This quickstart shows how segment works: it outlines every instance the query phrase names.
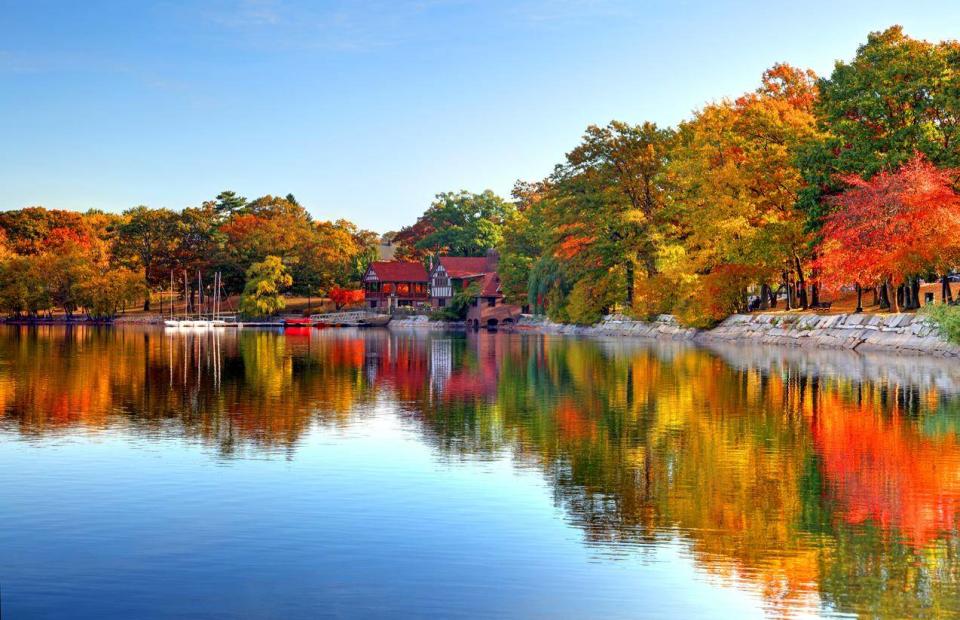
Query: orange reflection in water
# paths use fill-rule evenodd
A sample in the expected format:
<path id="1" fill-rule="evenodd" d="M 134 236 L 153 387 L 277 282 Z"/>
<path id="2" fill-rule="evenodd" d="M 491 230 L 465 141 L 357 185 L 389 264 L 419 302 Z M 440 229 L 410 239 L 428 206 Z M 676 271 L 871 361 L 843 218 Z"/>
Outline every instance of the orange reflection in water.
<path id="1" fill-rule="evenodd" d="M 818 414 L 812 421 L 812 431 L 817 450 L 821 456 L 832 499 L 838 503 L 843 519 L 852 524 L 873 522 L 885 530 L 895 529 L 914 545 L 923 546 L 943 533 L 955 530 L 960 512 L 960 444 L 955 433 L 928 435 L 921 432 L 914 420 L 905 419 L 898 406 L 885 412 L 878 402 L 874 390 L 859 404 L 846 402 L 834 394 L 825 394 Z"/>

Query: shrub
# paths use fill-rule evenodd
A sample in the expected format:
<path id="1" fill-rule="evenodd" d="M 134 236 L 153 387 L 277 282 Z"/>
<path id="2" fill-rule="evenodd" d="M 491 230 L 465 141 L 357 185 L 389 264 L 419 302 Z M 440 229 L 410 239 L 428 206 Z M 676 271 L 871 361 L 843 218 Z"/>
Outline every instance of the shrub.
<path id="1" fill-rule="evenodd" d="M 930 319 L 939 329 L 942 334 L 951 342 L 955 344 L 960 344 L 960 307 L 951 305 L 937 304 L 933 304 L 922 307 L 920 314 Z"/>

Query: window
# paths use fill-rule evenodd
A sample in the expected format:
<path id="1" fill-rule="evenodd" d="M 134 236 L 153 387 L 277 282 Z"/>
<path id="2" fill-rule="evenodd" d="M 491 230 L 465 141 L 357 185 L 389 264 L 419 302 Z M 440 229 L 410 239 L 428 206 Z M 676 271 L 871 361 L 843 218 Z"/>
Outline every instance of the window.
<path id="1" fill-rule="evenodd" d="M 488 307 L 495 307 L 496 303 L 496 299 L 495 297 L 491 297 L 487 299 L 488 303 Z"/>
<path id="2" fill-rule="evenodd" d="M 375 300 L 371 300 L 370 303 L 370 308 L 377 308 L 378 304 L 379 303 Z"/>
<path id="3" fill-rule="evenodd" d="M 389 294 L 393 293 L 394 287 L 395 286 L 391 283 L 383 283 L 382 288 L 382 292 L 385 294 Z"/>
<path id="4" fill-rule="evenodd" d="M 397 294 L 401 296 L 409 295 L 410 291 L 410 285 L 407 283 L 399 283 L 397 286 Z"/>
<path id="5" fill-rule="evenodd" d="M 445 307 L 446 303 L 446 299 L 444 298 L 438 298 L 438 307 Z"/>

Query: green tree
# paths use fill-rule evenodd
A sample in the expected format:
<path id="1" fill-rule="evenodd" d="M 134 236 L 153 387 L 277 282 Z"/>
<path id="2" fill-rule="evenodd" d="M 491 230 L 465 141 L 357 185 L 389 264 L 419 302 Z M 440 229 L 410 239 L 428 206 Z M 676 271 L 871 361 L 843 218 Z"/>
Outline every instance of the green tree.
<path id="1" fill-rule="evenodd" d="M 247 281 L 240 302 L 240 309 L 243 314 L 255 317 L 260 317 L 272 315 L 282 310 L 286 306 L 282 294 L 283 290 L 291 286 L 293 281 L 281 259 L 276 256 L 267 256 L 264 261 L 253 264 L 246 272 Z"/>
<path id="2" fill-rule="evenodd" d="M 242 211 L 248 204 L 246 198 L 238 195 L 232 191 L 226 190 L 218 194 L 213 204 L 216 213 L 224 217 Z"/>
<path id="3" fill-rule="evenodd" d="M 512 192 L 518 209 L 505 221 L 503 228 L 503 241 L 499 249 L 500 259 L 498 268 L 503 294 L 508 303 L 528 305 L 530 276 L 533 265 L 545 252 L 548 240 L 548 230 L 543 207 L 542 192 L 543 184 L 539 183 L 534 184 L 518 182 Z"/>
<path id="4" fill-rule="evenodd" d="M 960 43 L 953 41 L 936 43 L 910 38 L 899 25 L 871 33 L 850 62 L 838 61 L 830 77 L 819 80 L 819 98 L 815 109 L 824 135 L 823 139 L 811 142 L 800 157 L 801 169 L 808 185 L 799 198 L 813 228 L 817 228 L 828 206 L 822 196 L 839 193 L 843 187 L 838 175 L 855 174 L 868 179 L 881 170 L 894 171 L 920 151 L 936 166 L 960 166 L 960 151 L 957 146 L 960 135 Z"/>
<path id="5" fill-rule="evenodd" d="M 498 247 L 502 241 L 502 227 L 506 219 L 512 215 L 515 208 L 491 191 L 487 190 L 479 194 L 464 191 L 438 193 L 435 200 L 414 226 L 403 229 L 396 236 L 397 241 L 422 252 L 447 254 L 458 256 L 483 256 L 488 250 Z"/>

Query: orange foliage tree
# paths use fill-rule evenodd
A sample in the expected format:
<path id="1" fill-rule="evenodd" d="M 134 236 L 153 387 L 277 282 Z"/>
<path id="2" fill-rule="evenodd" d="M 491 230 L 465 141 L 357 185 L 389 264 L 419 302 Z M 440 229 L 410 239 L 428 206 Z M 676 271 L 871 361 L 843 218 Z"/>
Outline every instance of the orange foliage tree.
<path id="1" fill-rule="evenodd" d="M 344 307 L 360 303 L 364 300 L 364 294 L 363 290 L 359 289 L 354 290 L 341 288 L 337 285 L 329 290 L 328 295 L 335 305 L 336 309 L 339 310 Z"/>
<path id="2" fill-rule="evenodd" d="M 874 284 L 885 285 L 894 311 L 899 311 L 897 297 L 891 290 L 910 276 L 933 270 L 944 270 L 956 260 L 960 248 L 952 232 L 960 221 L 960 197 L 952 187 L 959 170 L 947 168 L 939 169 L 918 154 L 894 172 L 883 171 L 868 180 L 855 175 L 841 177 L 850 187 L 832 200 L 834 211 L 825 218 L 819 263 L 826 285 L 833 288 L 854 284 L 859 286 Z"/>

